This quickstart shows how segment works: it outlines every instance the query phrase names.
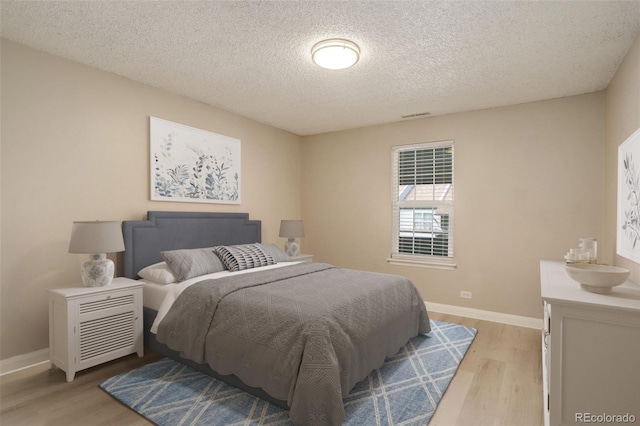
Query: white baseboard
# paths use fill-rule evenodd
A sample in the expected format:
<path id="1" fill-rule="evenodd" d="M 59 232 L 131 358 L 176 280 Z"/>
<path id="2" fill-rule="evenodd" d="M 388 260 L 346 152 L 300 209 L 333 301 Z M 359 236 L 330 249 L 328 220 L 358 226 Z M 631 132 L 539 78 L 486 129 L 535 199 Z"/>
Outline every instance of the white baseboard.
<path id="1" fill-rule="evenodd" d="M 13 357 L 4 360 L 0 360 L 0 376 L 2 376 L 39 365 L 45 363 L 49 363 L 49 349 L 45 348 L 37 351 Z"/>
<path id="2" fill-rule="evenodd" d="M 424 301 L 428 311 L 460 316 L 476 319 L 512 325 L 541 330 L 543 325 L 543 320 L 541 319 L 514 315 L 463 307 L 435 303 Z"/>

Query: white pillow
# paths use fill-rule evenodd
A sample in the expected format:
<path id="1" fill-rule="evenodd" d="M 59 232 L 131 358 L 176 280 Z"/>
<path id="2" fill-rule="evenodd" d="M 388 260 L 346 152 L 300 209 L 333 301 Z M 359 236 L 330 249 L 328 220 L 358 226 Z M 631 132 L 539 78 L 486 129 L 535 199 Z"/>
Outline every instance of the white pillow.
<path id="1" fill-rule="evenodd" d="M 156 283 L 165 284 L 169 284 L 178 281 L 176 276 L 166 262 L 160 262 L 155 264 L 147 266 L 138 272 L 138 276 L 142 278 Z"/>

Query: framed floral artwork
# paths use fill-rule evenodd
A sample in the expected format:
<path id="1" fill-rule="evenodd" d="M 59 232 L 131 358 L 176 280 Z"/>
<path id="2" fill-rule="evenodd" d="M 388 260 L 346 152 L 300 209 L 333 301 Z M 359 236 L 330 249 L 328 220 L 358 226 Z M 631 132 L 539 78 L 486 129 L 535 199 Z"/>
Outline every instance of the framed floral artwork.
<path id="1" fill-rule="evenodd" d="M 638 129 L 623 143 L 618 147 L 618 182 L 617 189 L 618 193 L 617 212 L 617 254 L 640 264 L 640 129 Z"/>
<path id="2" fill-rule="evenodd" d="M 151 200 L 164 201 L 240 204 L 241 198 L 241 140 L 153 117 L 150 117 L 150 144 Z"/>

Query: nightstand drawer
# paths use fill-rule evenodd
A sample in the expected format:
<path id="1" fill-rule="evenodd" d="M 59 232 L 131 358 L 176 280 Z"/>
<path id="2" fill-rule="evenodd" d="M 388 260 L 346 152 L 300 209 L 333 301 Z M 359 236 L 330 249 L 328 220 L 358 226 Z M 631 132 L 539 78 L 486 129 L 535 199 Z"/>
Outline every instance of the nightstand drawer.
<path id="1" fill-rule="evenodd" d="M 126 309 L 131 309 L 135 304 L 135 292 L 131 291 L 124 291 L 122 292 L 113 293 L 92 297 L 88 297 L 79 301 L 77 305 L 78 307 L 78 315 L 81 317 L 96 314 L 101 315 L 111 310 Z"/>

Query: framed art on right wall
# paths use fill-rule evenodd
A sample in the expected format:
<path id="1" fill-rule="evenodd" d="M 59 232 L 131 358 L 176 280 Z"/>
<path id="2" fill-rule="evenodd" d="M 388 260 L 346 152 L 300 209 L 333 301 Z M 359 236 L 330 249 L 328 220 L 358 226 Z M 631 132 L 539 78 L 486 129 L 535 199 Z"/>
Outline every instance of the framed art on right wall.
<path id="1" fill-rule="evenodd" d="M 640 138 L 640 129 L 638 129 L 623 143 L 618 147 L 618 161 L 617 170 L 618 174 L 617 195 L 617 238 L 616 249 L 617 254 L 640 264 Z"/>

